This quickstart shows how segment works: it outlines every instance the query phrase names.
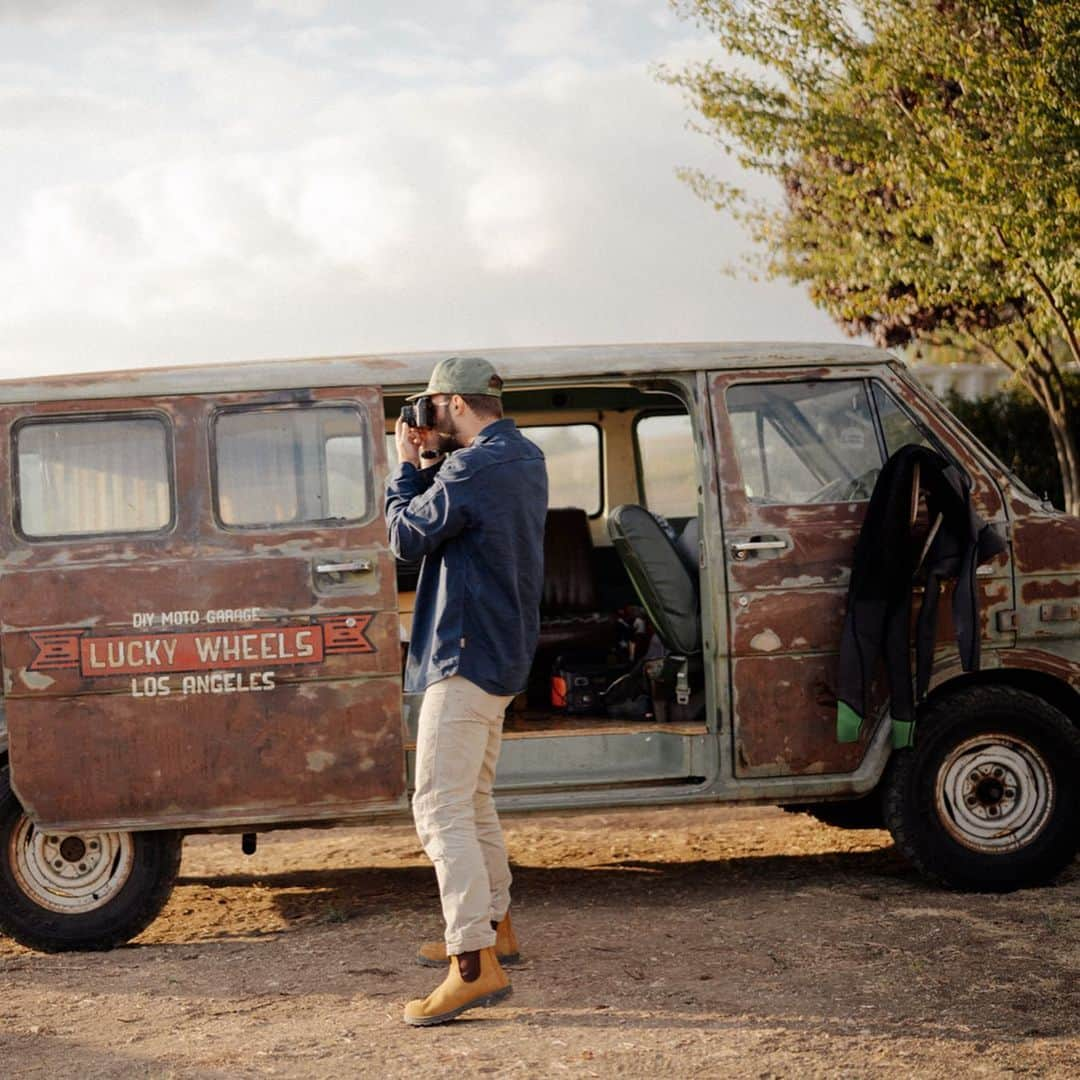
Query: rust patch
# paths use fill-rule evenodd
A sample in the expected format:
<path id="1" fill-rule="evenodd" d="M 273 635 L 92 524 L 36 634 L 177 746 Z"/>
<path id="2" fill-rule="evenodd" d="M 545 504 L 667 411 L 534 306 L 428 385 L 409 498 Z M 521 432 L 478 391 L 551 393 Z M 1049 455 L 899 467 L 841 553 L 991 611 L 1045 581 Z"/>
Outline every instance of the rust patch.
<path id="1" fill-rule="evenodd" d="M 732 618 L 732 653 L 737 656 L 759 656 L 763 651 L 806 652 L 826 651 L 834 653 L 838 651 L 847 591 L 840 590 L 820 591 L 777 590 L 742 595 L 739 603 L 734 604 Z M 775 645 L 767 651 L 754 641 L 766 634 L 771 636 L 766 639 Z"/>
<path id="2" fill-rule="evenodd" d="M 792 776 L 852 772 L 865 755 L 871 724 L 867 724 L 858 744 L 838 744 L 836 737 L 836 658 L 832 656 L 756 656 L 733 660 L 736 753 L 736 775 L 746 777 Z"/>
<path id="3" fill-rule="evenodd" d="M 1051 676 L 1080 691 L 1080 643 L 1075 640 L 1065 642 L 1049 642 L 1042 648 L 1031 646 L 1021 646 L 999 652 L 1002 668 L 1020 669 L 1040 672 Z"/>
<path id="4" fill-rule="evenodd" d="M 333 807 L 346 816 L 371 801 L 398 798 L 404 791 L 400 685 L 397 675 L 377 680 L 280 685 L 273 693 L 229 694 L 228 709 L 207 708 L 207 698 L 173 696 L 148 703 L 116 694 L 25 701 L 9 728 L 13 783 L 28 812 L 43 826 L 119 827 L 168 821 L 175 825 L 213 825 L 216 820 L 257 822 L 278 819 L 284 810 L 297 822 Z"/>
<path id="5" fill-rule="evenodd" d="M 1036 574 L 1048 572 L 1057 577 L 1080 573 L 1080 518 L 1059 514 L 1043 513 L 1039 514 L 1030 512 L 1016 519 L 1013 529 L 1014 557 L 1018 574 Z"/>
<path id="6" fill-rule="evenodd" d="M 1022 579 L 1020 586 L 1020 599 L 1023 604 L 1037 605 L 1045 601 L 1069 601 L 1080 598 L 1080 579 L 1074 575 L 1066 577 L 1042 577 Z"/>

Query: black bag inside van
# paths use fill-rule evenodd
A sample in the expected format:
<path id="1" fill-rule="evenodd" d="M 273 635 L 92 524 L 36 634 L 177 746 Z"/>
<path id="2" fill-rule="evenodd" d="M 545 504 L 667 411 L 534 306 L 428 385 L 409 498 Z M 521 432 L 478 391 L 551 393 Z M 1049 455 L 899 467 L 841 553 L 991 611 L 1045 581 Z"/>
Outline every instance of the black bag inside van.
<path id="1" fill-rule="evenodd" d="M 647 692 L 642 662 L 631 664 L 611 664 L 602 656 L 586 653 L 569 653 L 558 656 L 553 666 L 551 678 L 551 706 L 571 716 L 603 716 L 645 718 L 651 714 L 651 701 Z"/>

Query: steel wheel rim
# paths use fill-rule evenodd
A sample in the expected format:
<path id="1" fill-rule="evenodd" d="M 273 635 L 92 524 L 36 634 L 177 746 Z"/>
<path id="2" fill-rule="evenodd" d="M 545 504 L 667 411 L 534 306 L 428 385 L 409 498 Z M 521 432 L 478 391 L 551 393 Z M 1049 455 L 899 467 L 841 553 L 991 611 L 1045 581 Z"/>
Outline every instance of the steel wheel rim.
<path id="1" fill-rule="evenodd" d="M 1025 847 L 1037 838 L 1052 815 L 1056 796 L 1053 775 L 1045 760 L 1034 746 L 1022 738 L 1001 734 L 979 736 L 966 740 L 951 751 L 938 770 L 935 794 L 936 809 L 940 820 L 953 838 L 966 847 L 980 853 L 999 854 Z"/>
<path id="2" fill-rule="evenodd" d="M 134 863 L 134 842 L 131 834 L 114 832 L 73 834 L 38 829 L 25 815 L 20 820 L 10 839 L 10 863 L 17 883 L 25 895 L 38 905 L 51 911 L 71 915 L 82 914 L 103 907 L 116 897 L 130 878 Z"/>

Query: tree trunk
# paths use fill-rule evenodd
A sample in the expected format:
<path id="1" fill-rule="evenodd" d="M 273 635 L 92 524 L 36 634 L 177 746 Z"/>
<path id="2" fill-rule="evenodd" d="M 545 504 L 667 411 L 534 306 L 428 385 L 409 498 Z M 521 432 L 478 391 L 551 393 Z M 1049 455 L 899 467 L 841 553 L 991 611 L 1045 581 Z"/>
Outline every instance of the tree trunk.
<path id="1" fill-rule="evenodd" d="M 1020 370 L 1020 378 L 1047 415 L 1063 485 L 1065 509 L 1069 514 L 1080 515 L 1080 451 L 1078 447 L 1075 427 L 1063 386 L 1056 386 L 1052 375 L 1035 364 L 1029 364 Z"/>
<path id="2" fill-rule="evenodd" d="M 1014 360 L 991 340 L 983 339 L 969 329 L 968 337 L 982 355 L 999 361 L 1012 372 L 1029 391 L 1046 414 L 1062 481 L 1065 511 L 1080 516 L 1080 457 L 1075 424 L 1063 375 L 1050 347 L 1033 333 L 1031 343 L 1020 336 L 1012 339 L 1018 358 Z M 1066 342 L 1075 362 L 1080 362 L 1080 341 L 1073 332 Z"/>

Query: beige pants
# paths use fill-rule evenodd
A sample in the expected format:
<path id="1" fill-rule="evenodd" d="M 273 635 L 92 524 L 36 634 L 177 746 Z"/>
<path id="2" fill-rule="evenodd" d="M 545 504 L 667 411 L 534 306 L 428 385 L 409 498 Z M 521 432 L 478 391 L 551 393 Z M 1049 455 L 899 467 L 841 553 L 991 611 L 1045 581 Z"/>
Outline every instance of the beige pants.
<path id="1" fill-rule="evenodd" d="M 488 694 L 463 677 L 456 676 L 434 683 L 425 692 L 418 723 L 415 791 L 412 802 L 417 834 L 436 871 L 446 927 L 445 939 L 448 953 L 454 955 L 495 945 L 495 935 L 490 922 L 503 918 L 510 903 L 511 875 L 492 793 L 505 710 L 512 698 Z"/>

